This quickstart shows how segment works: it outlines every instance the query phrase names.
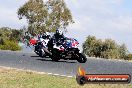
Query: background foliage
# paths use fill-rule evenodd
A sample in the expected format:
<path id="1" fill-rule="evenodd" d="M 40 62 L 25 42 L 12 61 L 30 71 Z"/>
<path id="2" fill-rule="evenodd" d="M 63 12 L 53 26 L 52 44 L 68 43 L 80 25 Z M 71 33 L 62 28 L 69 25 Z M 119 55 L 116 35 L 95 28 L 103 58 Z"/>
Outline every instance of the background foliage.
<path id="1" fill-rule="evenodd" d="M 21 40 L 22 30 L 7 28 L 9 27 L 4 27 L 0 28 L 0 49 L 3 50 L 13 50 L 11 51 L 21 50 L 21 48 L 18 44 L 19 41 Z"/>
<path id="2" fill-rule="evenodd" d="M 92 57 L 97 57 L 111 59 L 111 58 L 118 59 L 127 59 L 127 58 L 132 56 L 130 55 L 128 55 L 128 51 L 125 45 L 125 44 L 120 45 L 115 42 L 114 40 L 110 39 L 106 39 L 104 40 L 98 39 L 94 36 L 88 36 L 86 40 L 83 44 L 83 53 L 84 53 L 89 56 Z"/>
<path id="3" fill-rule="evenodd" d="M 71 23 L 73 23 L 72 16 L 70 11 L 67 7 L 64 1 L 65 0 L 49 0 L 45 2 L 42 0 L 30 0 L 27 2 L 22 6 L 18 9 L 18 13 L 19 19 L 21 19 L 26 18 L 28 23 L 28 32 L 32 35 L 40 34 L 47 31 L 51 32 L 52 30 L 52 32 L 56 30 L 57 29 L 66 29 L 67 26 Z"/>

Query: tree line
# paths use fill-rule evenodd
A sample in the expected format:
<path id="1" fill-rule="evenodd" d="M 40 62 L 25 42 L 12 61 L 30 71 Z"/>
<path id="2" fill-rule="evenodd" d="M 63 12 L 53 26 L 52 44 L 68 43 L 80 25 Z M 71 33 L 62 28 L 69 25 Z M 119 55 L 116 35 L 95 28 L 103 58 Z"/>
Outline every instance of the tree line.
<path id="1" fill-rule="evenodd" d="M 70 11 L 67 7 L 66 2 L 65 4 L 64 0 L 48 0 L 44 2 L 43 0 L 28 0 L 26 3 L 19 8 L 18 9 L 18 18 L 21 19 L 27 19 L 27 21 L 28 25 L 26 29 L 25 28 L 21 30 L 13 29 L 12 29 L 8 27 L 4 27 L 0 28 L 0 49 L 18 50 L 20 49 L 17 42 L 22 40 L 22 38 L 24 38 L 28 41 L 30 38 L 30 36 L 34 36 L 40 34 L 41 34 L 47 31 L 49 32 L 53 32 L 57 29 L 64 29 L 64 31 L 67 31 L 66 28 L 70 23 L 74 23 L 73 18 L 72 20 L 72 15 Z M 11 45 L 13 46 L 10 46 Z"/>
<path id="2" fill-rule="evenodd" d="M 106 39 L 104 40 L 98 39 L 94 36 L 91 36 L 89 35 L 86 40 L 83 44 L 83 53 L 84 53 L 89 56 L 92 57 L 97 57 L 109 59 L 113 58 L 116 59 L 128 59 L 128 53 L 129 53 L 125 44 L 120 45 L 115 42 L 114 40 L 110 39 Z M 129 57 L 131 56 L 130 54 Z"/>
<path id="3" fill-rule="evenodd" d="M 69 24 L 74 22 L 72 18 L 72 15 L 70 11 L 67 7 L 66 2 L 65 4 L 64 0 L 48 0 L 44 2 L 43 0 L 28 0 L 27 2 L 18 9 L 18 15 L 19 19 L 27 19 L 28 27 L 28 29 L 27 27 L 29 33 L 34 36 L 34 35 L 39 34 L 40 34 L 47 31 L 49 32 L 53 32 L 57 29 L 64 29 L 66 32 L 66 28 Z"/>
<path id="4" fill-rule="evenodd" d="M 21 39 L 22 34 L 22 30 L 14 29 L 12 29 L 8 27 L 3 27 L 1 28 L 0 29 L 0 49 L 3 50 L 11 50 L 16 51 L 17 50 L 21 50 L 21 48 L 18 44 L 18 43 Z"/>

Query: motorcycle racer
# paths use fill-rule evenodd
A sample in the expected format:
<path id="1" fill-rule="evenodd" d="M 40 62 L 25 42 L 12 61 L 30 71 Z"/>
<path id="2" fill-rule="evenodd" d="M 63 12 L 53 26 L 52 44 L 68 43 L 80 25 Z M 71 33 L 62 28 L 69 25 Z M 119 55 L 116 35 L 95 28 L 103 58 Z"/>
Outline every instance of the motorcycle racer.
<path id="1" fill-rule="evenodd" d="M 60 30 L 56 30 L 56 32 L 53 37 L 54 43 L 58 46 L 59 45 L 63 45 L 63 47 L 67 48 L 66 47 L 64 43 L 65 43 L 65 40 L 71 39 L 65 36 L 64 35 L 62 31 Z"/>
<path id="2" fill-rule="evenodd" d="M 51 52 L 50 56 L 53 61 L 60 61 L 58 60 L 63 59 L 68 60 L 66 59 L 72 60 L 76 60 L 81 63 L 85 63 L 87 60 L 84 54 L 80 53 L 79 51 L 80 51 L 78 47 L 78 43 L 79 44 L 77 40 L 73 38 L 69 38 L 65 37 L 61 31 L 60 30 L 56 30 L 56 32 L 49 41 L 48 44 L 48 51 Z"/>
<path id="3" fill-rule="evenodd" d="M 65 39 L 65 38 L 62 31 L 60 30 L 56 30 L 56 32 L 53 37 L 53 42 L 57 45 L 59 45 L 63 43 Z"/>

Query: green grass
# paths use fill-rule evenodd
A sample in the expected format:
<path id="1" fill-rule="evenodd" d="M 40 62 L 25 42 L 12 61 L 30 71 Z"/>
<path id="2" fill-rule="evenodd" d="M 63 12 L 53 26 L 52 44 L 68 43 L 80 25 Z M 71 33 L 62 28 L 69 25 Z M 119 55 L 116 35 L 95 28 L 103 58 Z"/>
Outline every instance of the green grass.
<path id="1" fill-rule="evenodd" d="M 132 84 L 105 84 L 106 85 L 102 84 L 86 84 L 83 86 L 78 85 L 76 82 L 75 78 L 70 78 L 55 76 L 50 75 L 40 74 L 24 71 L 19 71 L 0 68 L 0 88 L 132 88 Z"/>

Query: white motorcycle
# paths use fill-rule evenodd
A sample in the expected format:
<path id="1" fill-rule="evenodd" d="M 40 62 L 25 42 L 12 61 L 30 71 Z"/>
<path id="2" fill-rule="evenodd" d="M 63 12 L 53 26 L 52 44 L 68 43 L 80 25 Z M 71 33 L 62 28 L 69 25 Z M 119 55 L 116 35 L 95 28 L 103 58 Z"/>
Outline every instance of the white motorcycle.
<path id="1" fill-rule="evenodd" d="M 47 45 L 49 41 L 49 38 L 43 39 L 45 38 L 40 38 L 36 44 L 34 45 L 35 47 L 34 52 L 41 57 L 44 57 L 49 56 L 49 52 L 46 50 L 48 49 Z"/>

